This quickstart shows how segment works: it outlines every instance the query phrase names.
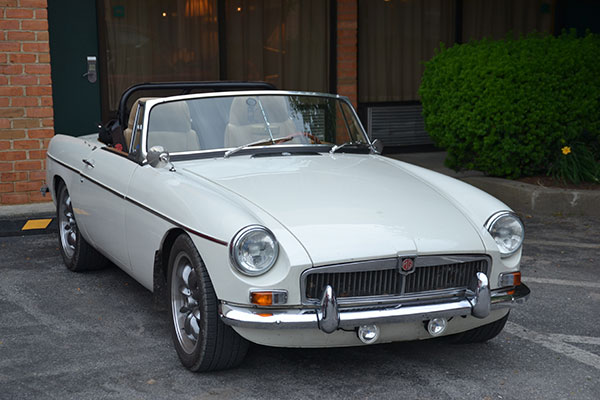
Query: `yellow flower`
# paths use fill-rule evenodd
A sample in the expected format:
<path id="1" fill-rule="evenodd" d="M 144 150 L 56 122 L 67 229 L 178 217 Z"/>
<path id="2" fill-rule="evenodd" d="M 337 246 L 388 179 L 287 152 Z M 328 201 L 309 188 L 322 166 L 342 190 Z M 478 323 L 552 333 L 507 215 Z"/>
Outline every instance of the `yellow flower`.
<path id="1" fill-rule="evenodd" d="M 564 146 L 561 150 L 564 155 L 569 155 L 567 154 L 571 153 L 571 148 L 568 146 Z"/>

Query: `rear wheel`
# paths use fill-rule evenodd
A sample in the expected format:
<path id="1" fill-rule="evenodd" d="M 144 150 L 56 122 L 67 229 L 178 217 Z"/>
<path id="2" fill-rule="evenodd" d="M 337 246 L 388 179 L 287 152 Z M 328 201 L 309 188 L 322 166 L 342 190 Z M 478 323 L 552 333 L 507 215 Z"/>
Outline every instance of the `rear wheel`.
<path id="1" fill-rule="evenodd" d="M 186 235 L 180 235 L 175 241 L 170 253 L 168 279 L 168 296 L 171 304 L 170 309 L 172 337 L 179 358 L 184 366 L 194 372 L 224 369 L 235 367 L 243 361 L 248 348 L 248 342 L 236 333 L 233 329 L 222 322 L 218 314 L 218 302 L 209 276 L 204 264 L 191 239 Z"/>
<path id="2" fill-rule="evenodd" d="M 69 193 L 65 185 L 60 183 L 57 192 L 57 211 L 59 247 L 65 264 L 69 270 L 76 272 L 99 269 L 108 266 L 108 260 L 85 241 L 78 229 Z"/>
<path id="3" fill-rule="evenodd" d="M 503 329 L 508 319 L 510 311 L 502 318 L 489 324 L 484 325 L 461 333 L 449 336 L 448 339 L 455 344 L 462 344 L 484 342 L 492 339 L 498 335 Z"/>

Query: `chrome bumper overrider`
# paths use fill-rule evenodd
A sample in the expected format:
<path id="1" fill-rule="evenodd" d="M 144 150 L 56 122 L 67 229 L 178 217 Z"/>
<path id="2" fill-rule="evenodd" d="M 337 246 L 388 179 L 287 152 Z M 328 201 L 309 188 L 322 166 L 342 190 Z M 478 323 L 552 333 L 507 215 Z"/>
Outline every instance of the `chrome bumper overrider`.
<path id="1" fill-rule="evenodd" d="M 437 317 L 442 317 L 446 318 L 471 315 L 478 318 L 486 318 L 492 309 L 506 308 L 525 301 L 529 298 L 530 290 L 526 285 L 522 284 L 514 288 L 490 291 L 487 276 L 482 273 L 478 273 L 467 293 L 466 298 L 456 299 L 441 303 L 412 305 L 394 304 L 375 309 L 345 309 L 339 307 L 333 290 L 330 286 L 326 287 L 320 305 L 316 308 L 260 309 L 221 303 L 220 308 L 220 316 L 225 324 L 236 327 L 266 329 L 296 329 L 317 328 L 327 333 L 331 333 L 338 329 L 353 329 L 361 325 L 380 324 L 430 320 Z"/>

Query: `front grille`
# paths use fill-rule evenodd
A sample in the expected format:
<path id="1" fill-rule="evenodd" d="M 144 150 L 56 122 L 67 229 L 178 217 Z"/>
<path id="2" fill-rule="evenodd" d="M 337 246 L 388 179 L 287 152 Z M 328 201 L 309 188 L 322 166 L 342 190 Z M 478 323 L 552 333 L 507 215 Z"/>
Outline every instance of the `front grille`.
<path id="1" fill-rule="evenodd" d="M 392 295 L 399 296 L 416 293 L 452 289 L 465 289 L 477 272 L 487 273 L 487 259 L 478 259 L 471 261 L 438 265 L 417 267 L 414 273 L 405 276 L 399 273 L 398 268 L 373 269 L 362 271 L 356 271 L 356 264 L 352 264 L 354 271 L 344 271 L 344 265 L 332 268 L 323 268 L 323 272 L 316 268 L 308 271 L 305 275 L 305 297 L 310 300 L 317 300 L 321 298 L 324 289 L 328 284 L 332 287 L 337 297 L 356 297 Z"/>

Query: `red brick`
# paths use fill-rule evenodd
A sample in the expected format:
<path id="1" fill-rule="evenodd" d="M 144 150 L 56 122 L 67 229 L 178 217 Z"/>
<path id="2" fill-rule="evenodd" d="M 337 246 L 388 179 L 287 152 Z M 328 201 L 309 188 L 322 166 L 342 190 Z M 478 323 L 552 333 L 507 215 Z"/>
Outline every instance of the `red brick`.
<path id="1" fill-rule="evenodd" d="M 23 20 L 21 23 L 21 28 L 22 30 L 43 31 L 47 31 L 48 29 L 48 24 L 47 20 Z"/>
<path id="2" fill-rule="evenodd" d="M 11 141 L 5 140 L 0 140 L 0 150 L 7 150 L 11 148 Z M 2 181 L 1 177 L 0 180 L 1 181 Z"/>
<path id="3" fill-rule="evenodd" d="M 45 159 L 47 151 L 45 150 L 31 150 L 27 153 L 29 153 L 29 159 L 34 160 L 41 159 Z"/>
<path id="4" fill-rule="evenodd" d="M 46 31 L 37 31 L 36 34 L 36 40 L 40 42 L 48 42 L 49 40 L 49 33 Z"/>
<path id="5" fill-rule="evenodd" d="M 40 144 L 39 140 L 16 140 L 14 141 L 13 142 L 13 147 L 15 150 L 20 149 L 20 150 L 27 149 L 38 149 L 40 148 Z"/>
<path id="6" fill-rule="evenodd" d="M 28 108 L 25 110 L 27 118 L 28 117 L 49 117 L 53 116 L 53 109 L 50 107 L 36 107 L 34 108 Z M 1 116 L 1 112 L 0 110 L 0 114 Z"/>
<path id="7" fill-rule="evenodd" d="M 1 196 L 0 197 L 0 204 L 24 204 L 28 202 L 29 198 L 27 194 L 21 193 L 13 193 L 9 194 L 5 194 Z"/>
<path id="8" fill-rule="evenodd" d="M 28 10 L 17 8 L 7 8 L 6 11 L 6 18 L 26 19 L 30 19 L 33 18 L 34 14 L 33 10 Z"/>
<path id="9" fill-rule="evenodd" d="M 43 183 L 44 182 L 38 181 L 34 181 L 32 182 L 19 182 L 15 183 L 15 191 L 18 192 L 39 191 Z"/>
<path id="10" fill-rule="evenodd" d="M 47 19 L 47 10 L 45 9 L 38 9 L 37 11 L 36 9 L 35 18 L 38 19 Z"/>
<path id="11" fill-rule="evenodd" d="M 13 164 L 12 162 L 4 163 L 0 162 L 0 171 L 13 171 Z"/>
<path id="12" fill-rule="evenodd" d="M 4 53 L 0 53 L 0 64 L 6 64 L 8 59 L 7 56 L 8 55 Z M 4 39 L 0 38 L 0 41 Z M 2 78 L 6 79 L 8 78 L 4 77 Z M 5 84 L 7 83 L 2 83 Z"/>
<path id="13" fill-rule="evenodd" d="M 39 189 L 36 191 L 30 192 L 28 193 L 29 197 L 29 201 L 35 203 L 48 202 L 52 201 L 52 196 L 48 194 L 45 196 L 41 193 Z"/>
<path id="14" fill-rule="evenodd" d="M 23 52 L 49 52 L 49 44 L 46 42 L 38 42 L 36 43 L 24 43 L 22 44 Z"/>
<path id="15" fill-rule="evenodd" d="M 39 97 L 12 97 L 11 100 L 11 105 L 14 107 L 37 106 L 39 106 Z"/>
<path id="16" fill-rule="evenodd" d="M 47 1 L 45 0 L 20 0 L 20 6 L 26 8 L 47 8 Z"/>
<path id="17" fill-rule="evenodd" d="M 8 161 L 25 160 L 27 156 L 25 151 L 9 151 L 7 152 L 0 152 L 0 161 Z"/>
<path id="18" fill-rule="evenodd" d="M 52 94 L 52 90 L 51 86 L 34 86 L 30 87 L 26 87 L 26 95 L 29 96 L 39 96 L 50 95 Z"/>
<path id="19" fill-rule="evenodd" d="M 353 20 L 349 21 L 339 21 L 337 25 L 338 31 L 350 29 L 353 30 L 357 30 L 358 26 L 358 24 L 357 20 Z"/>
<path id="20" fill-rule="evenodd" d="M 19 22 L 21 21 L 15 20 L 0 20 L 0 30 L 19 30 Z"/>
<path id="21" fill-rule="evenodd" d="M 39 85 L 49 85 L 52 83 L 50 74 L 46 76 L 39 76 Z"/>
<path id="22" fill-rule="evenodd" d="M 11 31 L 10 31 L 8 31 L 7 34 L 7 40 L 12 41 L 34 41 L 36 40 L 36 36 L 34 32 Z"/>
<path id="23" fill-rule="evenodd" d="M 0 0 L 0 7 L 14 7 L 18 6 L 18 1 L 16 0 Z"/>
<path id="24" fill-rule="evenodd" d="M 10 98 L 6 97 L 1 97 L 0 100 L 0 107 L 8 107 L 10 103 Z"/>
<path id="25" fill-rule="evenodd" d="M 19 161 L 15 162 L 14 169 L 16 171 L 38 171 L 42 169 L 42 162 L 38 160 L 33 160 L 31 161 Z"/>
<path id="26" fill-rule="evenodd" d="M 5 87 L 0 87 L 0 96 L 23 96 L 23 88 L 19 87 L 15 87 L 3 86 Z"/>
<path id="27" fill-rule="evenodd" d="M 46 64 L 42 65 L 37 64 L 35 65 L 25 65 L 25 73 L 30 74 L 50 74 L 51 70 L 50 65 Z"/>
<path id="28" fill-rule="evenodd" d="M 9 140 L 14 139 L 20 139 L 25 138 L 25 131 L 23 130 L 11 129 L 3 129 L 1 130 L 0 131 L 0 139 L 5 139 Z"/>
<path id="29" fill-rule="evenodd" d="M 4 76 L 0 76 L 0 85 L 7 85 L 8 83 L 8 77 Z M 0 54 L 0 59 L 2 55 L 6 56 L 6 54 Z"/>
<path id="30" fill-rule="evenodd" d="M 30 129 L 28 132 L 28 137 L 31 139 L 48 138 L 52 138 L 54 135 L 54 130 L 52 129 Z"/>
<path id="31" fill-rule="evenodd" d="M 43 96 L 41 97 L 40 98 L 42 107 L 43 106 L 52 106 L 53 104 L 53 100 L 51 96 Z"/>
<path id="32" fill-rule="evenodd" d="M 33 171 L 29 172 L 29 180 L 45 180 L 46 178 L 46 171 Z"/>
<path id="33" fill-rule="evenodd" d="M 25 181 L 29 179 L 32 179 L 27 175 L 31 175 L 26 172 L 9 172 L 7 173 L 1 173 L 0 176 L 0 182 L 8 182 Z"/>
<path id="34" fill-rule="evenodd" d="M 17 129 L 38 128 L 40 127 L 40 123 L 39 119 L 35 118 L 37 119 L 16 119 L 12 120 L 12 128 Z"/>
<path id="35" fill-rule="evenodd" d="M 1 118 L 0 121 L 0 129 L 5 129 L 10 128 L 10 124 L 11 120 L 6 118 Z"/>
<path id="36" fill-rule="evenodd" d="M 22 117 L 24 114 L 24 109 L 22 108 L 0 108 L 0 117 L 7 118 L 15 118 Z"/>
<path id="37" fill-rule="evenodd" d="M 19 85 L 27 86 L 32 85 L 37 85 L 38 83 L 38 77 L 36 76 L 26 75 L 22 75 L 20 76 L 11 76 L 10 79 L 10 84 L 14 86 Z"/>
<path id="38" fill-rule="evenodd" d="M 19 52 L 21 47 L 20 43 L 13 42 L 9 42 L 1 41 L 0 44 L 0 52 Z"/>
<path id="39" fill-rule="evenodd" d="M 14 192 L 14 186 L 16 186 L 12 183 L 0 183 L 0 193 L 10 193 Z"/>
<path id="40" fill-rule="evenodd" d="M 22 74 L 23 70 L 23 66 L 21 65 L 0 65 L 0 74 L 9 75 L 15 75 Z"/>
<path id="41" fill-rule="evenodd" d="M 26 54 L 20 53 L 18 54 L 10 54 L 9 57 L 9 63 L 23 63 L 21 64 L 35 63 L 36 61 L 37 56 L 34 54 Z"/>
<path id="42" fill-rule="evenodd" d="M 50 61 L 50 54 L 46 53 L 40 53 L 42 54 L 38 54 L 38 62 L 41 63 L 49 63 Z"/>
<path id="43" fill-rule="evenodd" d="M 43 127 L 54 127 L 54 123 L 53 119 L 43 119 L 41 122 Z"/>

